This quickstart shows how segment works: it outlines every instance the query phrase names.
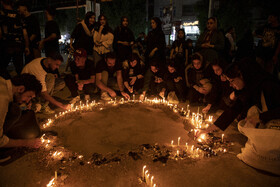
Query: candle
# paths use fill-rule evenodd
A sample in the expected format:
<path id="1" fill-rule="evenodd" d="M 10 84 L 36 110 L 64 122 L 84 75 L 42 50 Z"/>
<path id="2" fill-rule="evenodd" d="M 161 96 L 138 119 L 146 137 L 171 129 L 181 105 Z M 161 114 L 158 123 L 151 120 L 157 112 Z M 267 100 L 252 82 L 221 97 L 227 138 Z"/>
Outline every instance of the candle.
<path id="1" fill-rule="evenodd" d="M 135 94 L 133 94 L 133 102 L 135 99 Z"/>
<path id="2" fill-rule="evenodd" d="M 224 134 L 222 134 L 222 142 L 224 142 Z"/>
<path id="3" fill-rule="evenodd" d="M 199 108 L 200 110 L 199 106 L 198 109 L 197 114 L 199 114 Z"/>
<path id="4" fill-rule="evenodd" d="M 154 184 L 153 187 L 156 187 L 156 184 Z"/>
<path id="5" fill-rule="evenodd" d="M 145 178 L 145 171 L 146 165 L 144 165 L 142 171 L 143 181 Z"/>
<path id="6" fill-rule="evenodd" d="M 144 179 L 146 179 L 146 176 L 148 172 L 148 170 L 146 170 L 144 174 Z"/>
<path id="7" fill-rule="evenodd" d="M 55 180 L 57 180 L 57 171 L 55 171 Z"/>
<path id="8" fill-rule="evenodd" d="M 189 103 L 187 106 L 187 112 L 189 109 Z"/>
<path id="9" fill-rule="evenodd" d="M 151 179 L 150 186 L 153 186 L 153 182 L 154 176 L 152 176 Z"/>
<path id="10" fill-rule="evenodd" d="M 146 182 L 149 187 L 149 178 L 150 174 L 147 174 Z"/>
<path id="11" fill-rule="evenodd" d="M 172 147 L 174 142 L 174 141 L 172 139 L 171 144 Z"/>
<path id="12" fill-rule="evenodd" d="M 176 154 L 177 154 L 178 157 L 179 155 L 179 151 L 178 149 Z"/>
<path id="13" fill-rule="evenodd" d="M 188 149 L 188 143 L 186 143 L 186 152 Z"/>
<path id="14" fill-rule="evenodd" d="M 178 147 L 180 145 L 180 141 L 181 137 L 178 137 Z"/>

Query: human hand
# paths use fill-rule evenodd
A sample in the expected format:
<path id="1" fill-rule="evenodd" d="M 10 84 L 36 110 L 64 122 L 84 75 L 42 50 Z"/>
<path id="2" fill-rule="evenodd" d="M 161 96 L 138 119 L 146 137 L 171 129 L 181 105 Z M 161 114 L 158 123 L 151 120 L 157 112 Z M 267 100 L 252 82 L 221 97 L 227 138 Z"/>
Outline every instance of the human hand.
<path id="1" fill-rule="evenodd" d="M 203 114 L 204 113 L 208 113 L 209 109 L 210 111 L 211 105 L 207 105 L 206 107 L 202 109 Z"/>
<path id="2" fill-rule="evenodd" d="M 133 87 L 128 87 L 128 91 L 131 93 L 133 93 Z"/>
<path id="3" fill-rule="evenodd" d="M 44 41 L 42 40 L 38 42 L 38 44 L 39 46 L 38 45 L 39 50 L 42 50 L 44 46 Z"/>
<path id="4" fill-rule="evenodd" d="M 165 93 L 164 90 L 163 92 L 162 90 L 159 94 L 159 96 L 162 98 L 166 98 L 164 97 Z"/>
<path id="5" fill-rule="evenodd" d="M 255 114 L 255 115 L 248 116 L 246 119 L 246 121 L 250 123 L 250 125 L 253 125 L 251 126 L 256 127 L 257 124 L 261 122 L 259 118 L 259 114 Z"/>
<path id="6" fill-rule="evenodd" d="M 116 98 L 116 94 L 114 90 L 111 90 L 108 92 L 110 96 L 114 98 L 115 96 Z"/>
<path id="7" fill-rule="evenodd" d="M 130 99 L 130 97 L 126 92 L 122 91 L 121 93 L 123 97 L 124 95 L 125 99 Z"/>
<path id="8" fill-rule="evenodd" d="M 83 90 L 84 82 L 85 81 L 79 80 L 77 81 L 76 82 L 78 86 L 78 90 Z"/>
<path id="9" fill-rule="evenodd" d="M 233 91 L 230 95 L 229 97 L 231 98 L 229 99 L 233 101 L 236 100 L 235 92 Z"/>
<path id="10" fill-rule="evenodd" d="M 30 55 L 30 49 L 26 47 L 25 50 L 25 54 L 26 56 Z"/>
<path id="11" fill-rule="evenodd" d="M 134 85 L 137 79 L 137 77 L 135 76 L 133 77 L 128 77 L 131 79 L 130 84 L 130 85 Z"/>

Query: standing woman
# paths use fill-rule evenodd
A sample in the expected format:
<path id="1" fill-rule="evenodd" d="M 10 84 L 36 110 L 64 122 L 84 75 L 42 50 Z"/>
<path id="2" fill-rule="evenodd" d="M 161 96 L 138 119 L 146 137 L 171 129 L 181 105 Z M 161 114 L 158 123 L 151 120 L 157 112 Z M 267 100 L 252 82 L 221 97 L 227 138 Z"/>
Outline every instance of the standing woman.
<path id="1" fill-rule="evenodd" d="M 70 42 L 70 47 L 72 50 L 76 50 L 77 49 L 82 48 L 86 50 L 88 56 L 93 54 L 93 43 L 92 39 L 94 31 L 95 23 L 95 13 L 91 11 L 90 11 L 86 13 L 84 20 L 77 24 L 71 35 Z"/>
<path id="2" fill-rule="evenodd" d="M 224 40 L 224 36 L 222 32 L 218 30 L 217 25 L 217 19 L 214 17 L 209 17 L 207 23 L 207 29 L 202 33 L 198 39 L 196 46 L 197 50 L 200 54 L 202 54 L 206 61 L 210 62 L 211 63 L 220 56 L 224 49 L 225 42 Z"/>
<path id="3" fill-rule="evenodd" d="M 131 47 L 133 44 L 135 39 L 134 36 L 133 32 L 128 27 L 128 18 L 125 16 L 124 15 L 121 19 L 121 25 L 116 28 L 114 32 L 114 41 L 113 45 L 114 47 L 114 51 L 116 52 L 118 60 L 121 62 L 122 62 L 128 59 L 132 53 L 132 49 Z"/>
<path id="4" fill-rule="evenodd" d="M 145 58 L 146 64 L 145 62 L 146 68 L 149 68 L 149 63 L 152 58 L 158 58 L 160 61 L 160 63 L 165 64 L 165 49 L 166 45 L 165 40 L 165 36 L 162 30 L 161 24 L 162 24 L 161 20 L 157 17 L 153 17 L 151 20 L 151 26 L 152 30 L 148 33 L 147 40 L 147 48 L 145 52 Z"/>
<path id="5" fill-rule="evenodd" d="M 112 47 L 114 36 L 112 30 L 108 25 L 107 19 L 104 14 L 103 16 L 102 13 L 98 18 L 97 28 L 96 29 L 94 33 L 93 39 L 94 43 L 93 52 L 94 61 L 95 65 L 104 57 L 104 55 L 112 51 Z"/>
<path id="6" fill-rule="evenodd" d="M 175 63 L 175 69 L 180 72 L 184 72 L 185 68 L 188 63 L 188 48 L 187 44 L 185 40 L 185 34 L 184 29 L 179 29 L 178 31 L 177 40 L 176 40 L 173 42 L 170 54 L 170 59 L 173 59 Z"/>

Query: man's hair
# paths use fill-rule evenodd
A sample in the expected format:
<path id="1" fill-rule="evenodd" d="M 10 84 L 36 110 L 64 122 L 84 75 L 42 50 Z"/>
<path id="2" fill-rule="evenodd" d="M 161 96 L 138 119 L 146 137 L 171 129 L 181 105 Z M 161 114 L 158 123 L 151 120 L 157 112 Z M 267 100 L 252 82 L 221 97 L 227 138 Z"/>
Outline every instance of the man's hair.
<path id="1" fill-rule="evenodd" d="M 31 7 L 30 3 L 25 2 L 27 1 L 22 0 L 17 2 L 17 7 L 21 6 L 26 7 L 28 12 L 30 12 L 30 7 Z"/>
<path id="2" fill-rule="evenodd" d="M 52 6 L 48 6 L 45 10 L 52 16 L 55 16 L 56 14 L 56 8 Z"/>
<path id="3" fill-rule="evenodd" d="M 60 53 L 56 52 L 52 52 L 54 53 L 50 53 L 48 57 L 54 60 L 60 60 L 62 63 L 64 61 L 63 58 Z"/>
<path id="4" fill-rule="evenodd" d="M 105 58 L 106 60 L 110 58 L 111 59 L 116 59 L 117 58 L 116 53 L 112 52 L 110 52 L 106 54 Z"/>
<path id="5" fill-rule="evenodd" d="M 128 59 L 130 63 L 131 62 L 135 60 L 138 62 L 136 63 L 140 63 L 140 59 L 137 53 L 132 53 L 129 57 Z"/>
<path id="6" fill-rule="evenodd" d="M 27 73 L 23 73 L 25 74 L 18 75 L 12 78 L 11 81 L 14 86 L 24 86 L 25 88 L 25 92 L 28 91 L 34 91 L 36 95 L 40 94 L 42 89 L 42 86 L 39 80 L 37 80 L 35 76 Z"/>

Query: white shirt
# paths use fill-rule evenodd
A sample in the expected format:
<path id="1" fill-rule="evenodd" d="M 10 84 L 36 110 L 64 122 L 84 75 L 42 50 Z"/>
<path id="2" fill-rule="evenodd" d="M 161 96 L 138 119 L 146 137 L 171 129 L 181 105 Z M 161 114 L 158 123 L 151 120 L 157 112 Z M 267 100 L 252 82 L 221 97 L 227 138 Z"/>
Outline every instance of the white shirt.
<path id="1" fill-rule="evenodd" d="M 43 58 L 39 58 L 35 59 L 29 63 L 23 68 L 22 73 L 28 73 L 34 75 L 40 82 L 42 86 L 42 92 L 43 92 L 47 91 L 46 82 L 45 80 L 47 73 L 43 68 L 41 64 L 41 60 L 45 59 Z"/>
<path id="2" fill-rule="evenodd" d="M 1 77 L 0 78 L 0 104 L 1 102 L 0 109 L 0 147 L 2 147 L 9 143 L 9 138 L 3 134 L 3 127 L 5 120 L 6 115 L 8 111 L 9 103 L 13 101 L 12 84 L 10 80 L 6 80 Z"/>
<path id="3" fill-rule="evenodd" d="M 98 44 L 97 40 L 99 33 L 100 32 L 96 31 L 95 30 L 93 38 L 94 42 L 94 49 L 97 53 L 101 55 L 102 54 L 104 54 L 112 51 L 112 47 L 114 36 L 112 33 L 108 32 L 108 33 L 104 35 L 105 34 L 101 34 L 101 38 L 99 42 L 102 44 L 100 45 L 96 45 L 97 42 Z"/>

